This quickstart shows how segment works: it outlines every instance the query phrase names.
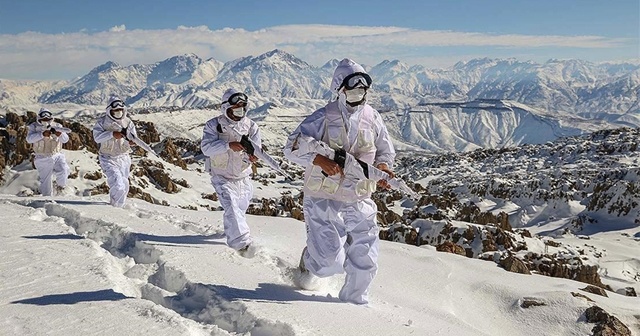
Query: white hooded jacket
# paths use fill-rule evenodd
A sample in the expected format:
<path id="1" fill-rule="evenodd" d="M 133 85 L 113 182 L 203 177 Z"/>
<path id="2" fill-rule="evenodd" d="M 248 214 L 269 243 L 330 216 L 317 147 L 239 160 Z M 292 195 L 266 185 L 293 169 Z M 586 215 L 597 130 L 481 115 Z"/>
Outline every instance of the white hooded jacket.
<path id="1" fill-rule="evenodd" d="M 26 141 L 29 143 L 33 144 L 33 150 L 37 157 L 50 156 L 61 152 L 62 144 L 69 142 L 69 135 L 62 131 L 60 136 L 58 136 L 53 133 L 48 137 L 44 136 L 39 124 L 36 122 L 29 125 Z M 50 126 L 54 129 L 58 128 L 63 126 L 56 122 L 51 122 Z"/>
<path id="2" fill-rule="evenodd" d="M 357 158 L 374 165 L 385 163 L 391 168 L 395 158 L 395 152 L 391 139 L 379 113 L 365 102 L 355 108 L 347 107 L 343 99 L 338 99 L 319 109 L 305 119 L 289 137 L 284 149 L 285 156 L 290 160 L 306 167 L 304 191 L 305 195 L 342 201 L 354 201 L 369 198 L 375 187 L 375 181 L 364 181 L 360 183 L 356 181 L 347 181 L 339 175 L 333 176 L 323 176 L 320 167 L 313 165 L 317 152 L 304 152 L 297 147 L 297 140 L 299 136 L 310 137 L 316 140 L 326 142 L 332 149 L 342 148 Z M 334 73 L 331 88 L 335 94 L 345 96 L 338 91 L 345 77 L 356 72 L 365 72 L 362 66 L 349 59 L 344 59 L 339 64 Z"/>
<path id="3" fill-rule="evenodd" d="M 127 110 L 125 107 L 123 117 L 120 119 L 116 119 L 111 116 L 109 107 L 107 109 L 105 115 L 98 119 L 93 129 L 93 134 L 94 140 L 100 145 L 99 152 L 101 155 L 116 156 L 131 153 L 131 148 L 127 139 L 123 138 L 117 139 L 113 136 L 113 132 L 119 132 L 125 127 L 127 134 L 137 135 L 134 124 L 127 116 Z M 112 98 L 109 103 L 110 103 L 118 98 Z"/>
<path id="4" fill-rule="evenodd" d="M 261 146 L 261 138 L 257 124 L 246 116 L 237 121 L 232 120 L 227 116 L 226 109 L 229 107 L 227 103 L 223 103 L 221 107 L 221 115 L 209 120 L 205 125 L 201 145 L 201 150 L 208 158 L 207 166 L 211 175 L 219 175 L 232 180 L 244 178 L 251 174 L 251 164 L 245 152 L 235 152 L 229 148 L 229 142 L 239 142 L 242 135 L 247 135 L 256 145 Z M 233 94 L 238 92 L 232 89 L 228 89 L 223 96 L 223 101 L 225 101 Z"/>

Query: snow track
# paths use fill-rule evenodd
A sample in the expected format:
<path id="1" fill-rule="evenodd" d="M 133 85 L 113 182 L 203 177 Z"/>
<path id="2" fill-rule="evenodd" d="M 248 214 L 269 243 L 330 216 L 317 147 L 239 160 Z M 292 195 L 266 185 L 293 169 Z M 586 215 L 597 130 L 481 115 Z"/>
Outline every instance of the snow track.
<path id="1" fill-rule="evenodd" d="M 77 235 L 83 236 L 94 241 L 116 258 L 131 258 L 135 263 L 123 273 L 139 288 L 139 297 L 172 310 L 184 317 L 203 324 L 212 325 L 233 333 L 267 336 L 272 335 L 295 335 L 294 329 L 290 324 L 258 317 L 248 311 L 247 306 L 239 301 L 229 301 L 217 293 L 215 286 L 190 281 L 181 270 L 171 266 L 163 257 L 163 253 L 154 245 L 143 241 L 145 235 L 134 232 L 129 228 L 104 220 L 86 217 L 76 210 L 70 209 L 61 204 L 43 201 L 16 202 L 36 209 L 43 208 L 47 215 L 62 218 L 65 224 L 72 228 Z M 183 223 L 179 225 L 184 229 L 203 231 L 209 233 L 209 229 L 203 230 L 193 223 Z M 289 268 L 278 258 L 269 258 L 283 270 Z M 144 211 L 137 211 L 137 217 L 148 217 L 154 214 Z M 173 218 L 171 222 L 177 222 Z"/>

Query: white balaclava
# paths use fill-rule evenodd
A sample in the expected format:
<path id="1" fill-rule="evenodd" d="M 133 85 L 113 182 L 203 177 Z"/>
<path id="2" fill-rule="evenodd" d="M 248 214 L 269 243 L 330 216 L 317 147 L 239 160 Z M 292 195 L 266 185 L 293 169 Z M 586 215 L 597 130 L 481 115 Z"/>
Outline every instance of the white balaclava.
<path id="1" fill-rule="evenodd" d="M 232 108 L 232 105 L 227 101 L 232 95 L 240 92 L 232 88 L 228 88 L 224 93 L 222 97 L 222 102 L 221 106 L 222 114 L 226 116 L 227 118 L 233 122 L 237 122 L 234 120 L 229 118 L 227 114 L 227 111 L 230 107 L 233 115 L 238 118 L 242 118 L 245 117 L 247 108 L 246 106 L 240 107 Z"/>
<path id="2" fill-rule="evenodd" d="M 45 108 L 41 108 L 38 113 L 38 115 L 37 122 L 41 125 L 45 127 L 46 127 L 50 126 L 53 119 L 52 114 L 49 110 Z"/>
<path id="3" fill-rule="evenodd" d="M 356 108 L 347 103 L 360 103 L 357 105 L 364 105 L 366 102 L 366 90 L 358 88 L 351 90 L 343 90 L 342 84 L 344 80 L 344 78 L 354 73 L 367 73 L 361 65 L 350 59 L 346 58 L 340 61 L 334 72 L 330 90 L 337 96 L 340 103 L 345 106 L 351 111 Z"/>
<path id="4" fill-rule="evenodd" d="M 119 98 L 115 97 L 111 97 L 108 102 L 108 104 L 106 110 L 107 115 L 112 119 L 117 121 L 121 120 L 126 116 L 127 112 L 126 106 L 124 105 L 124 101 Z M 117 106 L 111 106 L 113 105 L 119 105 Z M 122 104 L 118 104 L 118 102 L 120 103 Z"/>

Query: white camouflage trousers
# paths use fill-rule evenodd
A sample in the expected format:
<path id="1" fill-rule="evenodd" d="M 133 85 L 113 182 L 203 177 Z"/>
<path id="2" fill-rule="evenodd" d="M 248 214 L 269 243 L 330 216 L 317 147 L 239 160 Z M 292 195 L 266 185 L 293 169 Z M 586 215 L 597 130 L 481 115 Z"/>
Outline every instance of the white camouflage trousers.
<path id="1" fill-rule="evenodd" d="M 307 250 L 303 256 L 305 267 L 313 274 L 319 277 L 326 277 L 346 271 L 345 283 L 339 293 L 339 298 L 343 301 L 359 304 L 368 304 L 368 293 L 369 287 L 377 271 L 378 247 L 379 243 L 378 228 L 376 220 L 377 208 L 376 204 L 370 199 L 349 203 L 320 198 L 305 197 L 303 205 L 307 230 Z"/>
<path id="2" fill-rule="evenodd" d="M 124 207 L 129 189 L 129 178 L 131 162 L 131 157 L 127 154 L 122 155 L 113 156 L 105 155 L 100 155 L 99 158 L 100 165 L 104 173 L 107 177 L 107 183 L 109 187 L 110 204 L 115 207 Z"/>
<path id="3" fill-rule="evenodd" d="M 252 242 L 249 226 L 246 221 L 246 212 L 253 194 L 254 188 L 249 177 L 233 180 L 227 179 L 219 175 L 212 175 L 211 182 L 217 194 L 224 211 L 223 219 L 224 231 L 227 238 L 227 245 L 232 248 L 238 250 L 244 248 Z"/>
<path id="4" fill-rule="evenodd" d="M 50 156 L 46 156 L 36 157 L 34 160 L 34 164 L 38 172 L 40 184 L 39 190 L 43 196 L 51 196 L 53 193 L 52 179 L 54 174 L 56 178 L 56 184 L 61 187 L 65 187 L 70 170 L 64 155 L 61 153 L 57 153 Z"/>

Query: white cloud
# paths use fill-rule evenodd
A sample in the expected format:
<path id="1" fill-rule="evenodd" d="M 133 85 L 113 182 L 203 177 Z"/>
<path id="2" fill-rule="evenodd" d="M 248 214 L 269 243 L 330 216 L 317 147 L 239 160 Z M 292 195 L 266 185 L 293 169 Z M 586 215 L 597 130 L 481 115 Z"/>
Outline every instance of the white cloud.
<path id="1" fill-rule="evenodd" d="M 236 28 L 211 30 L 205 26 L 191 27 L 181 26 L 175 29 L 151 30 L 126 30 L 125 25 L 119 25 L 102 32 L 90 33 L 85 30 L 76 33 L 56 34 L 47 34 L 28 32 L 12 35 L 0 35 L 0 78 L 51 78 L 52 74 L 66 74 L 64 79 L 84 74 L 92 68 L 109 60 L 122 64 L 151 63 L 179 54 L 194 53 L 204 58 L 212 57 L 222 61 L 228 61 L 240 57 L 259 54 L 277 48 L 287 51 L 314 65 L 320 65 L 332 58 L 352 57 L 362 63 L 373 64 L 385 59 L 398 59 L 411 64 L 416 60 L 429 67 L 442 66 L 442 61 L 449 57 L 449 65 L 468 57 L 461 51 L 450 57 L 432 52 L 441 48 L 482 48 L 495 57 L 499 49 L 504 58 L 514 54 L 524 54 L 537 48 L 592 50 L 603 50 L 633 47 L 637 40 L 596 36 L 557 36 L 507 35 L 446 31 L 428 31 L 396 27 L 336 26 L 328 25 L 296 25 L 278 26 L 252 31 Z M 618 59 L 632 56 L 618 55 L 612 52 L 611 59 Z M 475 55 L 480 51 L 466 52 Z M 548 55 L 548 58 L 561 56 Z"/>
<path id="2" fill-rule="evenodd" d="M 123 23 L 122 25 L 114 26 L 109 29 L 110 32 L 119 32 L 127 30 L 126 29 L 126 27 Z"/>

